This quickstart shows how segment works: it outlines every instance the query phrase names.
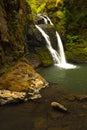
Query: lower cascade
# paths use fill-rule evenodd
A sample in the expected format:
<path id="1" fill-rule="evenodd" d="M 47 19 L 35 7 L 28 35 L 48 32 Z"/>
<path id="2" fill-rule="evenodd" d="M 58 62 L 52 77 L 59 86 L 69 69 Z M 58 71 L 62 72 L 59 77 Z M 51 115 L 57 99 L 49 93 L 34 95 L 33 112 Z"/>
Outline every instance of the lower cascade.
<path id="1" fill-rule="evenodd" d="M 57 55 L 59 55 L 55 49 L 54 50 L 51 44 L 50 38 L 49 37 L 44 31 L 44 30 L 37 25 L 35 25 L 37 29 L 41 32 L 42 36 L 45 38 L 47 45 L 47 47 L 50 52 L 50 53 L 52 56 L 54 63 L 54 64 L 58 64 L 60 61 L 59 60 L 59 56 Z"/>
<path id="2" fill-rule="evenodd" d="M 65 55 L 63 46 L 61 38 L 58 32 L 56 30 L 56 35 L 59 49 L 59 57 L 60 55 L 59 59 L 60 57 L 59 61 L 61 61 L 57 64 L 54 64 L 62 68 L 69 69 L 76 68 L 76 66 L 72 64 L 67 63 Z"/>
<path id="3" fill-rule="evenodd" d="M 34 26 L 39 30 L 46 41 L 47 45 L 47 47 L 53 59 L 54 63 L 54 65 L 55 65 L 61 68 L 68 69 L 72 69 L 76 68 L 76 66 L 72 64 L 67 63 L 64 52 L 63 44 L 60 36 L 58 32 L 57 31 L 55 32 L 57 39 L 58 46 L 59 50 L 58 52 L 52 47 L 50 38 L 45 32 L 42 28 L 37 25 Z M 43 19 L 45 24 L 51 24 L 53 27 L 53 24 L 49 18 L 50 17 L 48 17 L 45 15 L 37 15 Z"/>

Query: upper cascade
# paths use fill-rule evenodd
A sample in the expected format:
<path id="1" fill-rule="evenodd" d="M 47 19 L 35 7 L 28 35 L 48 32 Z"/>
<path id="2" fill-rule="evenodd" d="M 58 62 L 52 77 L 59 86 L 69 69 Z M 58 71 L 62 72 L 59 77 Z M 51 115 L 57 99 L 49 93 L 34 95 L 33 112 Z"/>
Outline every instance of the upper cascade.
<path id="1" fill-rule="evenodd" d="M 57 39 L 58 47 L 58 51 L 57 51 L 52 47 L 50 38 L 45 32 L 42 28 L 37 25 L 35 25 L 37 29 L 41 32 L 42 36 L 45 38 L 47 45 L 47 47 L 53 59 L 54 63 L 54 65 L 55 65 L 61 68 L 67 69 L 71 69 L 76 68 L 76 66 L 72 64 L 67 63 L 67 61 L 65 55 L 62 41 L 60 36 L 58 32 L 56 30 L 55 34 Z M 53 26 L 54 26 L 54 25 L 48 16 L 40 14 L 36 15 L 44 20 L 44 24 L 49 24 Z"/>
<path id="2" fill-rule="evenodd" d="M 54 25 L 50 19 L 47 15 L 37 14 L 37 16 L 43 19 L 45 24 L 49 24 Z"/>

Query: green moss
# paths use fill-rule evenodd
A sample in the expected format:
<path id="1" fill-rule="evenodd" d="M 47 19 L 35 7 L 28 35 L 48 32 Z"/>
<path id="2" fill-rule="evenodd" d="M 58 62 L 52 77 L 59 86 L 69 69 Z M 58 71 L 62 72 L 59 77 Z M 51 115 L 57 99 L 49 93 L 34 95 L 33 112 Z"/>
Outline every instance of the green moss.
<path id="1" fill-rule="evenodd" d="M 44 48 L 43 48 L 39 50 L 39 55 L 42 65 L 45 66 L 45 67 L 53 64 L 52 58 L 48 51 Z"/>
<path id="2" fill-rule="evenodd" d="M 46 5 L 46 2 L 49 0 L 43 0 L 45 1 L 41 0 L 37 1 L 39 0 L 26 0 L 30 5 L 33 13 L 35 14 L 36 13 L 42 13 Z"/>
<path id="3" fill-rule="evenodd" d="M 66 47 L 66 51 L 65 51 L 67 59 L 71 61 L 78 62 L 78 63 L 83 62 L 87 62 L 87 43 L 81 43 L 83 44 L 79 43 L 81 44 L 67 44 Z"/>
<path id="4" fill-rule="evenodd" d="M 27 55 L 25 55 L 25 57 L 29 62 L 29 64 L 33 66 L 35 68 L 37 68 L 41 63 L 40 59 L 39 58 L 38 54 L 34 53 L 35 52 L 31 52 Z"/>

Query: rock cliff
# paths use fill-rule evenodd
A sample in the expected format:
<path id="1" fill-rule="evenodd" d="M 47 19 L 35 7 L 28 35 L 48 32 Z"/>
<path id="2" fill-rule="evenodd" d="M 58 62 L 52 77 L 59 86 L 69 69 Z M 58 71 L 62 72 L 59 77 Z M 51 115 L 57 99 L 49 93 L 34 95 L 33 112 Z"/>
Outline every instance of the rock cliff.
<path id="1" fill-rule="evenodd" d="M 25 58 L 26 52 L 27 40 L 26 42 L 27 28 L 29 31 L 33 29 L 29 26 L 33 25 L 33 21 L 31 9 L 29 5 L 25 0 L 8 0 L 10 1 L 5 0 L 1 0 L 0 3 L 0 103 L 1 105 L 9 103 L 19 102 L 20 101 L 24 101 L 40 97 L 39 90 L 44 87 L 46 87 L 48 83 L 47 83 L 45 79 L 40 76 L 30 65 L 29 59 Z M 37 58 L 34 67 L 37 66 Z M 33 59 L 31 56 L 30 57 L 30 59 Z"/>
<path id="2" fill-rule="evenodd" d="M 33 24 L 32 16 L 31 12 L 31 8 L 30 8 L 29 4 L 27 4 L 25 0 L 8 0 L 10 1 L 5 0 L 1 0 L 0 3 L 0 44 L 1 42 L 0 47 L 0 65 L 9 64 L 17 60 L 22 56 L 23 56 L 24 52 L 24 47 L 26 43 L 25 34 L 25 29 L 28 23 L 28 27 L 31 24 Z"/>

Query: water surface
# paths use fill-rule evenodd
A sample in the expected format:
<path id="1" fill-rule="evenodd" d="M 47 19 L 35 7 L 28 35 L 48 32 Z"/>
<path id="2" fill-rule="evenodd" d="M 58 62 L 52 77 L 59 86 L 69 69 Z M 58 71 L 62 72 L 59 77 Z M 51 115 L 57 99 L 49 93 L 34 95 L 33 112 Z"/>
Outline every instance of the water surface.
<path id="1" fill-rule="evenodd" d="M 77 68 L 73 69 L 63 69 L 56 66 L 52 66 L 48 68 L 41 69 L 39 73 L 45 78 L 48 82 L 57 83 L 60 85 L 62 85 L 66 88 L 67 88 L 73 92 L 79 92 L 87 94 L 87 65 L 79 65 Z"/>
<path id="2" fill-rule="evenodd" d="M 50 82 L 54 82 L 59 84 L 52 84 L 52 83 L 48 86 L 51 86 L 41 90 L 42 99 L 39 99 L 27 102 L 22 104 L 18 104 L 5 106 L 0 107 L 0 130 L 87 130 L 87 100 L 83 101 L 79 101 L 76 99 L 75 98 L 72 102 L 73 97 L 76 97 L 77 94 L 75 95 L 70 94 L 70 91 L 67 91 L 67 88 L 71 90 L 72 91 L 84 93 L 87 93 L 87 79 L 86 81 L 87 73 L 87 66 L 80 66 L 80 68 L 74 69 L 68 69 L 70 70 L 65 69 L 61 69 L 55 66 L 53 66 L 48 68 L 40 70 L 40 73 Z M 64 105 L 69 111 L 69 113 L 64 113 L 57 111 L 54 110 L 50 105 L 50 104 L 52 101 L 56 101 Z M 60 86 L 58 85 L 62 85 L 65 87 Z M 69 99 L 70 97 L 70 101 Z"/>

